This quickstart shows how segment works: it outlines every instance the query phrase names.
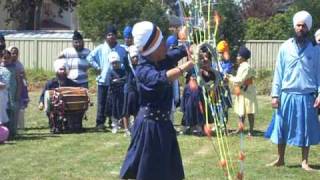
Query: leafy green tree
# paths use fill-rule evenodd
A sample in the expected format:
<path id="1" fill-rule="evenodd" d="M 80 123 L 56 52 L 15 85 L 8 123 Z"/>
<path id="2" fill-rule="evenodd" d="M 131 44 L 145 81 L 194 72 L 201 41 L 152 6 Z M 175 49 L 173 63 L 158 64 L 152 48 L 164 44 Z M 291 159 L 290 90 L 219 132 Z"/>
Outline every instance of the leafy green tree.
<path id="1" fill-rule="evenodd" d="M 274 16 L 273 16 L 266 20 L 264 20 L 256 18 L 248 18 L 246 24 L 246 28 L 247 26 L 246 32 L 245 39 L 249 39 L 270 40 L 282 40 L 287 39 L 293 34 L 292 21 L 292 15 L 291 17 L 286 14 L 278 14 Z"/>
<path id="2" fill-rule="evenodd" d="M 168 20 L 164 17 L 165 12 L 161 4 L 157 1 L 151 2 L 148 0 L 117 0 L 119 1 L 111 0 L 93 0 L 89 1 L 85 0 L 81 0 L 78 7 L 78 11 L 80 19 L 80 25 L 81 29 L 85 32 L 85 35 L 95 41 L 102 41 L 105 28 L 108 24 L 113 24 L 117 26 L 118 30 L 122 30 L 127 24 L 132 25 L 137 22 L 141 20 L 148 20 L 153 22 L 159 26 L 165 33 L 168 28 Z M 120 31 L 118 35 L 121 36 Z"/>
<path id="3" fill-rule="evenodd" d="M 81 29 L 85 32 L 86 36 L 90 38 L 95 41 L 102 40 L 105 29 L 108 24 L 112 24 L 116 25 L 119 30 L 127 24 L 131 24 L 136 21 L 137 21 L 139 13 L 142 6 L 145 1 L 143 0 L 131 1 L 133 0 L 89 0 L 91 1 L 85 0 L 81 0 L 78 8 L 78 12 L 80 19 L 80 25 Z"/>
<path id="4" fill-rule="evenodd" d="M 243 43 L 245 32 L 244 22 L 242 17 L 241 15 L 241 11 L 240 6 L 233 1 L 227 0 L 220 0 L 218 4 L 217 5 L 217 9 L 222 18 L 220 28 L 219 27 L 220 40 L 223 39 L 228 41 L 226 42 L 229 42 L 231 49 L 231 53 L 232 57 L 235 57 L 238 49 Z"/>
<path id="5" fill-rule="evenodd" d="M 306 10 L 312 15 L 313 19 L 313 26 L 309 35 L 311 39 L 313 39 L 313 35 L 316 30 L 320 28 L 320 3 L 316 1 L 312 0 L 296 0 L 288 9 L 285 13 L 279 13 L 275 15 L 264 20 L 256 18 L 248 18 L 246 22 L 246 26 L 247 28 L 246 32 L 245 39 L 263 39 L 261 40 L 268 39 L 280 39 L 284 40 L 289 38 L 293 36 L 294 32 L 292 19 L 295 13 L 302 10 Z"/>
<path id="6" fill-rule="evenodd" d="M 18 25 L 18 29 L 34 30 L 38 30 L 40 27 L 40 17 L 44 0 L 3 0 L 5 1 L 0 1 L 0 3 L 4 3 L 4 9 L 7 10 L 9 16 L 6 20 L 7 23 L 15 23 Z M 71 9 L 77 4 L 77 0 L 51 0 L 51 1 L 59 6 L 59 14 L 61 15 L 62 11 Z"/>
<path id="7" fill-rule="evenodd" d="M 165 14 L 165 7 L 160 4 L 160 1 L 154 1 L 149 3 L 148 3 L 141 9 L 141 13 L 139 19 L 142 20 L 146 20 L 154 23 L 158 26 L 159 26 L 164 36 L 168 35 L 169 31 L 169 21 L 166 15 Z"/>

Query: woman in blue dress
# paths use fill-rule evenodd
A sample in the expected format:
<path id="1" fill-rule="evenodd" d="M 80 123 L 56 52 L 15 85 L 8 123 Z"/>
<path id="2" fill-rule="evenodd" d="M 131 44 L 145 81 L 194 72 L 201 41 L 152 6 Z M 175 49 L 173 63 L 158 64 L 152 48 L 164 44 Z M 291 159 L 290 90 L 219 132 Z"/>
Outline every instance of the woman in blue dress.
<path id="1" fill-rule="evenodd" d="M 176 135 L 170 116 L 172 101 L 172 82 L 185 72 L 193 67 L 193 64 L 190 60 L 177 67 L 174 66 L 178 60 L 187 55 L 185 50 L 175 54 L 175 58 L 166 56 L 166 49 L 162 34 L 159 28 L 152 23 L 147 21 L 143 21 L 134 25 L 133 30 L 133 34 L 134 42 L 142 56 L 139 61 L 135 71 L 138 81 L 138 87 L 140 95 L 140 108 L 132 129 L 132 139 L 126 156 L 120 172 L 120 179 L 156 180 L 175 180 L 184 179 L 184 172 L 179 147 L 177 140 Z"/>
<path id="2" fill-rule="evenodd" d="M 202 136 L 202 127 L 204 124 L 204 112 L 203 114 L 204 100 L 202 94 L 202 88 L 197 85 L 196 78 L 193 73 L 188 73 L 186 77 L 186 84 L 184 88 L 181 105 L 181 111 L 183 112 L 182 123 L 183 127 L 184 125 L 184 129 L 183 133 L 186 134 L 190 134 L 192 129 L 194 129 L 193 133 L 194 132 L 197 133 Z"/>

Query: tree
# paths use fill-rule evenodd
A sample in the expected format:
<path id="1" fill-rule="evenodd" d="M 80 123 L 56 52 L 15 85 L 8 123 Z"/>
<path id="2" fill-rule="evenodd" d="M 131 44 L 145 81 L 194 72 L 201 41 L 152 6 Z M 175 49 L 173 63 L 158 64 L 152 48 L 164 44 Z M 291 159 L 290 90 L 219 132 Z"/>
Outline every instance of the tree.
<path id="1" fill-rule="evenodd" d="M 5 0 L 4 3 L 4 7 L 7 11 L 9 16 L 6 20 L 8 24 L 12 22 L 16 23 L 18 25 L 18 29 L 34 30 L 38 30 L 40 27 L 40 18 L 43 2 L 43 0 Z M 71 9 L 77 4 L 77 0 L 51 0 L 51 1 L 59 6 L 59 14 L 61 15 L 62 11 Z"/>
<path id="2" fill-rule="evenodd" d="M 158 1 L 151 2 L 148 0 L 117 0 L 119 1 L 111 0 L 93 0 L 89 1 L 85 0 L 81 0 L 78 7 L 78 11 L 80 19 L 80 25 L 81 29 L 85 32 L 86 37 L 90 38 L 94 41 L 99 41 L 103 39 L 105 28 L 108 24 L 112 24 L 116 25 L 118 29 L 123 29 L 127 24 L 132 25 L 138 21 L 143 20 L 148 20 L 153 22 L 159 26 L 163 32 L 167 32 L 168 27 L 167 18 L 164 17 L 165 12 L 161 5 Z"/>
<path id="3" fill-rule="evenodd" d="M 247 39 L 282 39 L 282 40 L 290 38 L 294 35 L 294 31 L 292 21 L 294 14 L 299 11 L 304 10 L 308 11 L 313 17 L 313 28 L 311 29 L 311 33 L 309 33 L 310 38 L 313 39 L 313 34 L 320 26 L 320 4 L 313 0 L 297 0 L 290 6 L 289 6 L 286 12 L 282 13 L 275 14 L 275 15 L 266 19 L 252 18 L 248 18 L 246 25 L 247 29 L 245 37 Z"/>
<path id="4" fill-rule="evenodd" d="M 217 9 L 222 18 L 221 24 L 219 30 L 220 37 L 219 40 L 223 39 L 227 41 L 230 45 L 231 49 L 231 53 L 232 57 L 235 57 L 238 49 L 243 43 L 243 41 L 245 33 L 244 23 L 243 19 L 241 15 L 240 6 L 233 1 L 227 0 L 220 0 L 218 4 L 217 5 Z"/>
<path id="5" fill-rule="evenodd" d="M 287 0 L 241 0 L 242 9 L 242 13 L 245 18 L 249 18 L 249 17 L 253 18 L 266 19 L 276 14 L 281 6 L 285 3 L 289 1 Z"/>
<path id="6" fill-rule="evenodd" d="M 246 32 L 245 39 L 249 39 L 254 40 L 252 39 L 265 40 L 281 40 L 288 39 L 293 34 L 292 21 L 292 17 L 287 14 L 277 14 L 265 20 L 264 20 L 256 18 L 248 18 L 246 24 L 247 29 Z"/>
<path id="7" fill-rule="evenodd" d="M 141 13 L 139 19 L 142 20 L 146 20 L 152 22 L 153 22 L 158 26 L 159 26 L 164 36 L 168 35 L 169 31 L 169 22 L 168 18 L 165 13 L 165 7 L 160 4 L 160 1 L 153 1 L 155 2 L 148 3 L 142 8 Z"/>

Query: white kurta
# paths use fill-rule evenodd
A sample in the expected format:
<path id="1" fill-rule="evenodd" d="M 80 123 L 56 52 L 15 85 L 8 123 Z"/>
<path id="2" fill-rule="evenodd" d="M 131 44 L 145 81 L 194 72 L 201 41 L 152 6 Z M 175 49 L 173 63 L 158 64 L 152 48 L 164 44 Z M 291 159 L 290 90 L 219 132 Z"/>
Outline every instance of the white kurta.
<path id="1" fill-rule="evenodd" d="M 249 114 L 255 114 L 257 111 L 257 103 L 256 92 L 256 88 L 254 84 L 250 84 L 245 91 L 242 87 L 239 96 L 235 96 L 234 105 L 234 109 L 235 113 L 239 116 L 243 116 Z M 244 81 L 255 77 L 255 69 L 251 68 L 248 62 L 242 62 L 239 67 L 236 76 L 231 75 L 229 79 L 233 84 L 235 86 L 239 86 L 244 85 Z"/>

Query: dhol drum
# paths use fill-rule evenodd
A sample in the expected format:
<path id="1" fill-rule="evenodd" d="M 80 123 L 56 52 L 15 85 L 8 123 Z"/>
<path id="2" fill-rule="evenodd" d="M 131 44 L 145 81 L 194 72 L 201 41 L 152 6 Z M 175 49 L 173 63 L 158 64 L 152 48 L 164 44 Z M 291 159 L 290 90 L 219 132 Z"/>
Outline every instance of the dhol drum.
<path id="1" fill-rule="evenodd" d="M 46 106 L 46 111 L 48 112 L 51 123 L 50 123 L 53 128 L 54 132 L 64 131 L 73 132 L 80 132 L 83 130 L 82 125 L 82 121 L 85 114 L 88 108 L 90 103 L 90 99 L 88 95 L 88 91 L 86 88 L 78 87 L 61 87 L 55 89 L 52 91 L 48 91 L 47 96 L 49 96 L 47 105 Z"/>

